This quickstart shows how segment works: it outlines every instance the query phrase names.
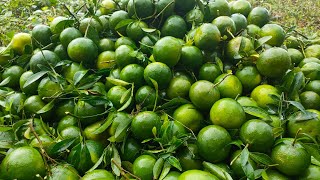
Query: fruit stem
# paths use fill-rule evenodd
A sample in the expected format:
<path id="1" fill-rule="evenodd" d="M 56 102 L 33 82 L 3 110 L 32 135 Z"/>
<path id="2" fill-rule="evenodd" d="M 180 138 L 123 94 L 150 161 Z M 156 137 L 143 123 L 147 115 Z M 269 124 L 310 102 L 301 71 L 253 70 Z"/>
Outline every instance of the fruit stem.
<path id="1" fill-rule="evenodd" d="M 230 163 L 231 166 L 234 162 L 236 160 L 240 157 L 241 153 L 240 153 L 233 159 L 232 160 Z M 248 148 L 249 144 L 246 144 L 246 147 L 245 145 L 244 149 Z M 241 150 L 241 152 L 242 152 L 242 151 Z"/>
<path id="2" fill-rule="evenodd" d="M 42 178 L 40 174 L 36 174 L 36 177 L 42 180 L 44 180 L 44 179 L 43 176 Z"/>
<path id="3" fill-rule="evenodd" d="M 223 82 L 228 76 L 232 75 L 232 72 L 231 72 L 227 74 L 221 79 L 222 80 L 213 85 L 213 89 L 214 88 Z"/>
<path id="4" fill-rule="evenodd" d="M 155 20 L 167 9 L 170 5 L 174 3 L 174 1 L 172 1 L 164 7 L 155 17 L 152 23 L 154 23 Z"/>
<path id="5" fill-rule="evenodd" d="M 298 136 L 302 129 L 300 127 L 296 133 L 294 140 L 292 144 L 292 146 L 294 146 L 298 138 Z"/>
<path id="6" fill-rule="evenodd" d="M 87 38 L 87 36 L 90 26 L 92 18 L 91 17 L 85 32 L 84 37 Z"/>
<path id="7" fill-rule="evenodd" d="M 176 121 L 172 116 L 168 115 L 171 119 L 175 120 L 175 122 L 177 122 L 183 126 L 185 128 L 190 131 L 194 138 L 197 139 L 197 138 L 193 131 L 191 130 L 193 129 L 191 129 L 179 121 Z"/>
<path id="8" fill-rule="evenodd" d="M 228 28 L 227 31 L 230 36 L 234 39 L 235 37 L 231 31 L 230 32 L 230 28 Z"/>
<path id="9" fill-rule="evenodd" d="M 140 180 L 142 179 L 138 177 L 128 171 L 121 167 L 121 165 L 120 165 L 113 159 L 111 160 L 113 164 L 114 163 L 121 171 L 121 175 L 127 180 L 131 180 L 130 179 L 126 174 L 127 173 L 131 176 L 138 180 Z"/>
<path id="10" fill-rule="evenodd" d="M 303 56 L 306 57 L 305 50 L 305 46 L 304 42 L 300 39 L 298 39 L 299 44 L 302 52 Z"/>
<path id="11" fill-rule="evenodd" d="M 66 115 L 69 115 L 76 118 L 80 119 L 81 118 L 85 119 L 86 118 L 90 118 L 99 116 L 104 115 L 108 113 L 113 109 L 111 108 L 108 109 L 102 113 L 97 114 L 88 116 L 83 116 L 79 117 L 81 116 L 76 116 L 76 115 L 70 112 L 65 112 Z"/>
<path id="12" fill-rule="evenodd" d="M 63 4 L 64 7 L 73 18 L 79 23 L 81 22 L 78 20 L 78 19 L 70 10 L 66 5 L 67 4 Z"/>
<path id="13" fill-rule="evenodd" d="M 11 40 L 10 43 L 5 47 L 7 48 L 4 48 L 1 52 L 0 50 L 0 55 L 2 55 L 2 53 L 7 51 L 9 49 L 13 47 L 11 47 L 13 43 L 12 42 Z"/>
<path id="14" fill-rule="evenodd" d="M 38 135 L 35 131 L 34 126 L 33 128 L 33 123 L 34 119 L 32 119 L 29 125 L 31 132 L 32 132 L 39 143 L 40 148 L 40 152 L 43 158 L 46 159 L 50 160 L 53 163 L 57 163 L 57 161 L 56 161 L 49 156 L 46 152 L 44 148 L 41 140 Z M 49 174 L 51 174 L 51 171 L 49 166 L 46 160 L 44 160 L 45 165 L 47 170 L 48 170 Z"/>

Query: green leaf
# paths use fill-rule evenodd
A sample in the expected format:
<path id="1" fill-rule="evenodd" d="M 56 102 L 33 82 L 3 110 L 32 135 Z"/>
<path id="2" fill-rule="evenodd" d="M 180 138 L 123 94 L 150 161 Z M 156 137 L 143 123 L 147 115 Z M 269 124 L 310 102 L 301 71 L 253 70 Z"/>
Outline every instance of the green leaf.
<path id="1" fill-rule="evenodd" d="M 235 54 L 233 57 L 233 58 L 238 60 L 244 58 L 239 54 Z"/>
<path id="2" fill-rule="evenodd" d="M 132 89 L 133 88 L 129 88 L 121 97 L 120 100 L 120 104 L 123 104 L 125 101 L 126 99 L 127 101 L 130 96 Z"/>
<path id="3" fill-rule="evenodd" d="M 155 35 L 151 34 L 148 33 L 147 35 L 152 42 L 155 43 L 159 40 L 159 37 Z"/>
<path id="4" fill-rule="evenodd" d="M 273 115 L 277 115 L 278 113 L 278 106 L 274 104 L 267 104 L 267 110 L 269 114 Z"/>
<path id="5" fill-rule="evenodd" d="M 176 157 L 172 156 L 169 156 L 167 159 L 167 160 L 172 166 L 176 168 L 180 171 L 182 171 L 182 169 L 181 165 L 179 161 Z"/>
<path id="6" fill-rule="evenodd" d="M 216 55 L 215 60 L 215 61 L 219 68 L 221 72 L 224 72 L 224 66 L 222 60 L 218 57 Z"/>
<path id="7" fill-rule="evenodd" d="M 167 151 L 165 149 L 161 149 L 159 150 L 146 150 L 146 152 L 153 154 L 157 154 Z M 151 140 L 153 139 L 148 139 Z M 143 142 L 142 141 L 142 143 L 143 143 Z"/>
<path id="8" fill-rule="evenodd" d="M 81 71 L 77 71 L 74 75 L 73 79 L 74 85 L 77 85 L 81 80 L 88 72 L 88 70 L 83 70 Z"/>
<path id="9" fill-rule="evenodd" d="M 113 157 L 111 163 L 112 161 L 111 166 L 111 167 L 113 171 L 116 176 L 120 176 L 121 172 L 121 168 L 120 170 L 118 166 L 122 167 L 121 166 L 121 161 L 120 156 L 117 149 L 116 149 L 114 145 L 112 145 Z"/>
<path id="10" fill-rule="evenodd" d="M 254 179 L 259 179 L 262 175 L 262 174 L 265 169 L 256 169 L 258 170 L 254 170 Z"/>
<path id="11" fill-rule="evenodd" d="M 311 164 L 313 164 L 317 166 L 320 166 L 320 161 L 316 160 L 312 155 L 311 157 Z"/>
<path id="12" fill-rule="evenodd" d="M 90 95 L 87 97 L 79 99 L 88 103 L 93 106 L 98 106 L 108 104 L 112 103 L 108 100 L 104 98 L 106 97 L 98 96 L 94 96 Z"/>
<path id="13" fill-rule="evenodd" d="M 122 133 L 128 129 L 131 123 L 131 121 L 124 121 L 120 123 L 117 128 L 115 132 L 115 138 L 117 139 L 120 135 Z"/>
<path id="14" fill-rule="evenodd" d="M 296 101 L 285 101 L 297 108 L 304 113 L 306 113 L 305 109 L 301 103 Z"/>
<path id="15" fill-rule="evenodd" d="M 21 120 L 19 121 L 15 123 L 14 123 L 12 127 L 14 132 L 16 133 L 19 129 L 21 127 L 28 124 L 29 122 L 30 124 L 30 120 Z"/>
<path id="16" fill-rule="evenodd" d="M 144 32 L 149 33 L 155 32 L 157 29 L 153 28 L 141 28 Z"/>
<path id="17" fill-rule="evenodd" d="M 41 64 L 37 64 L 37 67 L 42 70 L 45 71 L 51 71 L 51 70 L 50 66 Z"/>
<path id="18" fill-rule="evenodd" d="M 59 40 L 60 34 L 53 34 L 50 38 L 51 42 L 58 42 Z"/>
<path id="19" fill-rule="evenodd" d="M 281 96 L 279 95 L 272 94 L 268 94 L 268 96 L 274 100 L 274 101 L 279 102 L 281 101 Z"/>
<path id="20" fill-rule="evenodd" d="M 261 174 L 262 179 L 265 180 L 269 180 L 269 178 L 266 172 L 266 170 L 263 170 Z"/>
<path id="21" fill-rule="evenodd" d="M 0 49 L 0 57 L 3 58 L 1 57 L 9 58 L 7 57 L 12 58 L 14 57 L 14 51 L 11 46 L 7 46 L 6 48 Z"/>
<path id="22" fill-rule="evenodd" d="M 1 81 L 0 86 L 4 86 L 8 84 L 10 82 L 11 78 L 10 76 Z"/>
<path id="23" fill-rule="evenodd" d="M 182 145 L 189 139 L 191 138 L 189 137 L 188 137 L 185 139 L 179 139 L 175 137 L 173 137 L 169 143 L 171 145 L 167 148 L 167 152 L 169 153 L 173 153 Z"/>
<path id="24" fill-rule="evenodd" d="M 180 106 L 185 104 L 189 104 L 191 102 L 183 98 L 177 97 L 179 98 L 174 98 L 170 100 L 170 101 L 163 104 L 158 108 L 159 110 L 174 109 Z"/>
<path id="25" fill-rule="evenodd" d="M 105 148 L 106 152 L 106 155 L 104 159 L 103 160 L 104 164 L 107 165 L 111 164 L 111 160 L 113 156 L 113 149 L 112 144 L 110 144 Z"/>
<path id="26" fill-rule="evenodd" d="M 74 161 L 74 162 L 70 164 L 76 165 L 75 166 L 76 169 L 81 169 L 79 170 L 84 172 L 87 170 L 82 168 L 87 166 L 85 165 L 89 162 L 87 161 L 91 161 L 91 158 L 89 150 L 86 144 L 79 144 L 81 148 L 76 153 L 73 157 Z"/>
<path id="27" fill-rule="evenodd" d="M 256 162 L 260 164 L 266 165 L 268 166 L 272 164 L 273 164 L 272 160 L 267 154 L 256 152 L 250 152 L 250 158 Z"/>
<path id="28" fill-rule="evenodd" d="M 252 166 L 249 162 L 249 159 L 250 153 L 247 148 L 246 146 L 241 152 L 240 156 L 239 156 L 241 164 L 241 166 L 245 174 L 249 180 L 253 180 L 255 179 L 254 174 L 254 170 Z"/>
<path id="29" fill-rule="evenodd" d="M 55 66 L 55 67 L 66 66 L 72 63 L 72 61 L 68 60 L 61 60 L 63 61 L 59 61 Z"/>
<path id="30" fill-rule="evenodd" d="M 78 89 L 87 89 L 91 88 L 94 84 L 100 80 L 102 76 L 97 76 L 96 74 L 92 74 L 85 78 L 81 81 L 80 82 L 78 86 Z"/>
<path id="31" fill-rule="evenodd" d="M 153 168 L 153 179 L 158 179 L 160 175 L 164 165 L 165 160 L 164 159 L 160 157 L 156 162 Z"/>
<path id="32" fill-rule="evenodd" d="M 134 51 L 133 51 L 129 53 L 129 56 L 135 58 L 137 56 L 138 52 L 138 50 Z"/>
<path id="33" fill-rule="evenodd" d="M 1 107 L 6 108 L 6 101 L 4 101 L 0 100 L 0 106 L 3 106 Z"/>
<path id="34" fill-rule="evenodd" d="M 38 111 L 37 110 L 36 114 L 42 114 L 47 112 L 51 110 L 54 106 L 54 100 L 53 100 L 47 104 Z"/>
<path id="35" fill-rule="evenodd" d="M 74 20 L 70 19 L 65 19 L 67 20 L 63 20 L 58 23 L 57 24 L 55 27 L 54 31 L 61 29 L 65 29 L 67 27 L 71 26 L 74 22 Z"/>
<path id="36" fill-rule="evenodd" d="M 161 133 L 162 137 L 161 137 L 163 141 L 167 143 L 168 141 L 169 143 L 171 139 L 172 141 L 173 135 L 173 131 L 174 123 L 173 121 L 169 121 L 167 126 L 166 127 L 163 131 L 163 133 Z"/>
<path id="37" fill-rule="evenodd" d="M 141 142 L 143 144 L 151 141 L 155 138 L 148 138 L 146 139 Z"/>
<path id="38" fill-rule="evenodd" d="M 131 162 L 127 161 L 122 161 L 122 167 L 126 170 L 130 172 L 133 172 L 133 164 Z"/>
<path id="39" fill-rule="evenodd" d="M 19 56 L 16 60 L 15 58 L 15 63 L 20 66 L 23 67 L 24 67 L 28 64 L 31 57 L 31 55 L 29 54 L 25 54 L 21 56 Z"/>
<path id="40" fill-rule="evenodd" d="M 96 8 L 97 6 L 97 0 L 93 0 L 93 4 Z"/>
<path id="41" fill-rule="evenodd" d="M 24 54 L 32 54 L 33 48 L 31 45 L 25 45 L 24 48 Z"/>
<path id="42" fill-rule="evenodd" d="M 19 120 L 18 122 L 14 123 L 12 127 L 14 131 L 21 127 L 22 126 L 26 124 L 29 124 L 31 120 L 29 119 L 25 120 Z"/>
<path id="43" fill-rule="evenodd" d="M 242 141 L 238 139 L 239 140 L 235 140 L 228 144 L 231 145 L 235 145 L 239 148 L 240 148 L 244 145 Z"/>
<path id="44" fill-rule="evenodd" d="M 97 30 L 92 26 L 87 26 L 87 29 L 86 29 L 84 37 L 88 38 L 94 41 L 95 42 L 99 41 L 99 34 Z"/>
<path id="45" fill-rule="evenodd" d="M 278 139 L 274 144 L 274 147 L 278 145 L 286 142 L 287 140 L 287 138 L 280 138 L 282 139 Z"/>
<path id="46" fill-rule="evenodd" d="M 116 141 L 115 136 L 110 136 L 107 140 L 112 143 L 115 143 L 117 140 Z"/>
<path id="47" fill-rule="evenodd" d="M 157 92 L 158 88 L 159 89 L 157 81 L 151 78 L 149 78 L 153 85 Z"/>
<path id="48" fill-rule="evenodd" d="M 167 161 L 165 161 L 162 171 L 160 175 L 160 176 L 159 180 L 163 180 L 168 174 L 169 173 L 171 168 L 171 164 Z"/>
<path id="49" fill-rule="evenodd" d="M 94 11 L 94 6 L 89 2 L 91 1 L 87 1 L 88 3 L 89 8 L 88 6 L 87 9 L 90 14 L 90 15 L 94 15 L 95 14 Z"/>
<path id="50" fill-rule="evenodd" d="M 78 138 L 67 138 L 69 139 L 65 139 L 55 144 L 50 150 L 49 154 L 57 154 L 62 152 L 69 148 L 75 141 Z"/>
<path id="51" fill-rule="evenodd" d="M 118 86 L 127 86 L 131 84 L 132 83 L 129 83 L 125 81 L 118 79 L 117 79 L 110 77 L 106 77 L 107 81 L 108 81 L 112 84 Z"/>
<path id="52" fill-rule="evenodd" d="M 62 87 L 66 87 L 63 85 L 66 83 L 66 79 L 62 76 L 58 74 L 51 72 L 49 72 L 48 75 L 51 81 L 52 80 L 54 82 L 59 83 L 57 84 L 61 84 L 64 86 Z"/>
<path id="53" fill-rule="evenodd" d="M 0 140 L 0 149 L 9 149 L 13 147 L 13 142 L 4 140 Z"/>
<path id="54" fill-rule="evenodd" d="M 259 48 L 273 37 L 271 36 L 265 36 L 261 38 L 256 41 L 255 46 L 255 50 Z"/>
<path id="55" fill-rule="evenodd" d="M 294 71 L 290 70 L 292 71 L 290 71 L 284 75 L 286 76 L 283 77 L 283 81 L 282 85 L 286 90 L 286 92 L 290 92 L 291 91 L 292 83 L 293 83 L 295 74 Z"/>
<path id="56" fill-rule="evenodd" d="M 28 142 L 24 139 L 20 140 L 19 141 L 14 143 L 14 146 L 15 148 L 20 147 L 29 146 Z"/>
<path id="57" fill-rule="evenodd" d="M 93 166 L 86 172 L 90 172 L 94 170 L 100 166 L 100 165 L 103 161 L 104 160 L 107 153 L 107 148 L 109 147 L 106 147 L 103 152 L 99 159 L 94 165 L 95 166 Z"/>
<path id="58" fill-rule="evenodd" d="M 157 127 L 154 126 L 152 129 L 152 133 L 154 137 L 155 136 L 156 138 L 157 134 Z"/>
<path id="59" fill-rule="evenodd" d="M 307 138 L 307 139 L 312 141 L 314 144 L 318 146 L 318 142 L 317 141 L 314 137 L 307 133 L 300 133 L 300 135 L 305 136 L 302 138 Z"/>
<path id="60" fill-rule="evenodd" d="M 98 18 L 100 17 L 94 14 L 92 17 L 94 19 L 98 22 L 99 22 L 100 25 L 103 26 L 103 24 L 100 18 Z M 95 1 L 96 1 L 97 0 L 95 0 Z M 96 6 L 96 5 L 95 4 L 95 6 Z"/>
<path id="61" fill-rule="evenodd" d="M 301 145 L 307 150 L 310 155 L 314 157 L 317 161 L 320 161 L 320 151 L 315 144 L 309 144 L 300 142 Z"/>
<path id="62" fill-rule="evenodd" d="M 264 120 L 271 120 L 271 118 L 268 112 L 261 108 L 256 106 L 243 106 L 244 111 L 248 114 L 258 117 Z"/>
<path id="63" fill-rule="evenodd" d="M 251 164 L 249 163 L 245 164 L 247 165 L 242 166 L 242 168 L 244 172 L 247 177 L 247 179 L 251 180 L 255 180 L 255 172 Z"/>
<path id="64" fill-rule="evenodd" d="M 239 156 L 241 164 L 241 166 L 243 166 L 247 164 L 248 162 L 250 153 L 249 152 L 246 146 L 241 152 L 240 156 Z"/>
<path id="65" fill-rule="evenodd" d="M 32 75 L 31 75 L 25 83 L 23 87 L 24 88 L 28 87 L 28 86 L 42 77 L 46 74 L 47 74 L 48 71 L 41 71 L 36 73 Z"/>
<path id="66" fill-rule="evenodd" d="M 106 68 L 98 70 L 94 73 L 97 75 L 107 76 L 111 73 L 109 72 L 113 69 L 111 66 L 110 68 Z"/>
<path id="67" fill-rule="evenodd" d="M 230 174 L 220 167 L 214 164 L 207 162 L 204 161 L 202 164 L 203 164 L 204 169 L 217 177 L 222 180 L 233 180 L 233 179 L 230 175 Z"/>
<path id="68" fill-rule="evenodd" d="M 280 127 L 273 127 L 273 134 L 275 138 L 280 137 L 282 134 L 283 136 L 284 131 L 285 132 L 284 128 Z"/>
<path id="69" fill-rule="evenodd" d="M 143 63 L 147 61 L 147 59 L 143 53 L 139 51 L 138 51 L 135 57 L 137 59 L 141 61 L 141 63 Z"/>
<path id="70" fill-rule="evenodd" d="M 7 132 L 5 133 L 0 133 L 0 149 L 8 149 L 12 148 L 15 142 L 14 136 L 12 135 L 14 135 L 11 127 L 0 127 L 0 131 L 3 132 Z"/>
<path id="71" fill-rule="evenodd" d="M 296 112 L 293 114 L 289 116 L 288 121 L 305 121 L 317 118 L 317 114 L 312 112 L 306 111 L 305 112 L 305 113 L 301 111 L 297 111 L 299 112 Z"/>
<path id="72" fill-rule="evenodd" d="M 300 72 L 295 73 L 295 74 L 290 90 L 290 92 L 298 92 L 304 83 L 305 78 L 303 72 L 300 71 Z"/>
<path id="73" fill-rule="evenodd" d="M 93 134 L 100 134 L 106 130 L 113 122 L 115 117 L 115 113 L 114 112 L 110 112 L 108 116 L 104 123 L 98 128 L 94 131 L 93 130 Z"/>
<path id="74" fill-rule="evenodd" d="M 241 37 L 241 40 L 238 51 L 240 52 L 244 50 L 246 47 L 246 41 L 244 37 Z"/>
<path id="75" fill-rule="evenodd" d="M 2 126 L 0 126 L 0 132 L 6 132 L 13 129 L 11 128 L 13 127 Z"/>
<path id="76" fill-rule="evenodd" d="M 287 29 L 286 34 L 290 34 L 294 33 L 297 27 L 298 26 L 292 25 L 294 26 L 289 27 L 289 29 Z"/>
<path id="77" fill-rule="evenodd" d="M 32 131 L 31 133 L 31 128 L 29 127 L 24 131 L 23 136 L 27 139 L 31 139 L 31 138 L 33 135 Z"/>
<path id="78" fill-rule="evenodd" d="M 153 79 L 149 77 L 149 78 L 153 85 L 156 91 L 156 96 L 154 104 L 153 110 L 154 112 L 157 104 L 158 99 L 159 89 L 157 81 L 156 81 Z"/>
<path id="79" fill-rule="evenodd" d="M 126 19 L 122 20 L 116 25 L 115 30 L 117 30 L 128 25 L 134 21 L 133 19 Z"/>
<path id="80" fill-rule="evenodd" d="M 128 106 L 129 108 L 129 106 L 131 103 L 133 99 L 133 98 L 131 95 L 130 97 L 126 103 L 120 108 L 118 110 L 119 112 L 125 110 Z"/>

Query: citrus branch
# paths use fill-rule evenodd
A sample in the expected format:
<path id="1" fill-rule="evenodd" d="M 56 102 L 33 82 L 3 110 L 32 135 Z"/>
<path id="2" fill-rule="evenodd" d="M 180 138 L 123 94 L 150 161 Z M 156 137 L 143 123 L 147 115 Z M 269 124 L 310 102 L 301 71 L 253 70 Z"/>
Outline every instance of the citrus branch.
<path id="1" fill-rule="evenodd" d="M 138 180 L 140 180 L 142 179 L 136 176 L 130 172 L 121 167 L 113 158 L 111 161 L 114 165 L 116 165 L 121 171 L 121 175 L 124 176 L 125 179 L 129 180 L 130 178 L 125 174 L 127 173 L 131 176 Z"/>
<path id="2" fill-rule="evenodd" d="M 33 125 L 33 120 L 35 119 L 32 119 L 29 125 L 31 131 L 34 135 L 38 142 L 40 147 L 40 152 L 43 158 L 44 156 L 45 160 L 44 161 L 47 171 L 48 169 L 49 175 L 51 172 L 50 168 L 46 160 L 47 159 L 51 161 L 53 163 L 57 163 L 57 161 L 56 161 L 49 156 L 46 152 L 44 148 L 41 140 L 37 133 L 36 133 L 34 128 Z"/>

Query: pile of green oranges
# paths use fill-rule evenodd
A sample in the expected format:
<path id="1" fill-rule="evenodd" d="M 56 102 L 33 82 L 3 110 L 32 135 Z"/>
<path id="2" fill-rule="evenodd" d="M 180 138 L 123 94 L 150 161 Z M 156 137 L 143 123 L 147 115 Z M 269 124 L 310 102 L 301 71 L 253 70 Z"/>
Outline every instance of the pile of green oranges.
<path id="1" fill-rule="evenodd" d="M 68 14 L 54 18 L 49 25 L 38 24 L 30 32 L 16 33 L 7 47 L 0 47 L 0 179 L 30 180 L 35 179 L 88 179 L 193 180 L 208 180 L 257 179 L 272 180 L 279 179 L 319 180 L 320 174 L 320 55 L 320 41 L 307 39 L 292 29 L 286 29 L 272 21 L 269 11 L 263 7 L 254 7 L 246 0 L 231 1 L 219 0 L 105 0 L 101 2 L 89 1 L 78 11 L 65 10 Z"/>

